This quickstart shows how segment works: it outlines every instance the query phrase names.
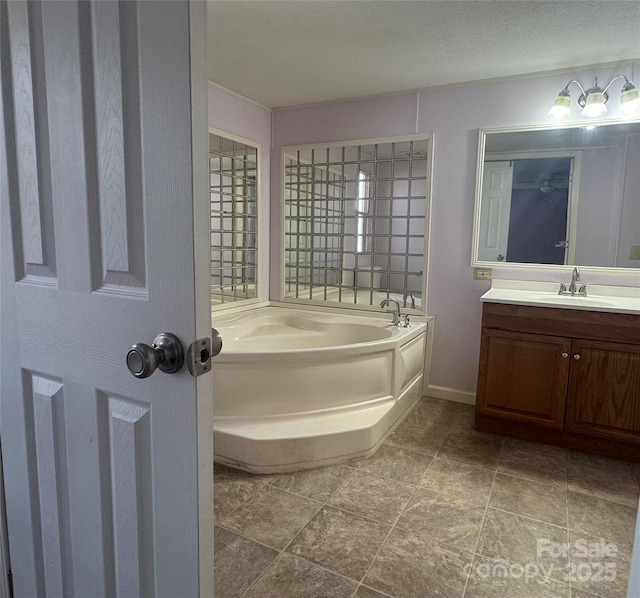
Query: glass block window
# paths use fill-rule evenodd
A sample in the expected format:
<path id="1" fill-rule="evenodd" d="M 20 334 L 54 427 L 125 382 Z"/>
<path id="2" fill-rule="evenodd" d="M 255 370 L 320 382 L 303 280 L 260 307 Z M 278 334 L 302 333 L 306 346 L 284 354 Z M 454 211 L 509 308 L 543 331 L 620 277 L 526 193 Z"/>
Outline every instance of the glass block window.
<path id="1" fill-rule="evenodd" d="M 421 304 L 425 258 L 431 143 L 429 138 L 413 138 L 378 143 L 295 149 L 286 148 L 284 158 L 284 194 L 285 299 L 338 302 L 377 307 L 382 298 L 397 298 L 408 308 L 412 303 L 419 309 Z"/>

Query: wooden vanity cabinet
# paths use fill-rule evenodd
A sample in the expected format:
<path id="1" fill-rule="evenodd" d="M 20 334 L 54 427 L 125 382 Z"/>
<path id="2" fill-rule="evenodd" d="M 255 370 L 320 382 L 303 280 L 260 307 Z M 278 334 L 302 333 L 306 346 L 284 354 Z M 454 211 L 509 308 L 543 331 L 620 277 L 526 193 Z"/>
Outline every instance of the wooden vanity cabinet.
<path id="1" fill-rule="evenodd" d="M 570 373 L 565 424 L 565 430 L 630 442 L 640 443 L 640 344 L 629 344 L 576 340 L 572 346 L 573 356 L 579 356 L 580 360 L 573 360 Z"/>
<path id="2" fill-rule="evenodd" d="M 552 428 L 563 429 L 569 360 L 561 358 L 562 353 L 568 355 L 571 348 L 570 340 L 559 337 L 486 329 L 482 334 L 479 378 L 476 407 L 478 412 L 496 417 L 534 424 Z"/>
<path id="3" fill-rule="evenodd" d="M 640 316 L 636 315 L 491 303 L 483 303 L 483 322 L 476 407 L 476 428 L 629 459 L 640 461 Z"/>

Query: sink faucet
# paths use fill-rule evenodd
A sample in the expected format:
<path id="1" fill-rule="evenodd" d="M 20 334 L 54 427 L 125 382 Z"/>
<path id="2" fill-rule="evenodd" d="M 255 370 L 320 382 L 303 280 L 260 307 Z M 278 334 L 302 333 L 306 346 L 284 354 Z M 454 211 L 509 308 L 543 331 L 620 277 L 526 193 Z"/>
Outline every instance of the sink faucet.
<path id="1" fill-rule="evenodd" d="M 380 308 L 383 308 L 393 303 L 395 304 L 395 311 L 391 312 L 392 314 L 392 324 L 398 326 L 400 325 L 400 319 L 401 315 L 399 302 L 396 300 L 387 298 L 382 300 L 380 304 Z"/>
<path id="2" fill-rule="evenodd" d="M 558 293 L 560 295 L 583 296 L 587 296 L 586 288 L 588 283 L 584 283 L 578 289 L 578 284 L 576 284 L 580 282 L 580 273 L 578 268 L 574 267 L 572 274 L 571 282 L 568 288 L 564 283 L 560 282 L 560 289 Z"/>
<path id="3" fill-rule="evenodd" d="M 577 285 L 576 283 L 580 281 L 580 275 L 579 271 L 577 267 L 574 267 L 572 274 L 571 282 L 568 290 L 571 295 L 575 295 L 577 291 Z"/>
<path id="4" fill-rule="evenodd" d="M 407 292 L 403 295 L 404 307 L 406 307 L 406 304 L 407 298 L 411 298 L 411 308 L 415 310 L 415 299 L 411 291 Z"/>

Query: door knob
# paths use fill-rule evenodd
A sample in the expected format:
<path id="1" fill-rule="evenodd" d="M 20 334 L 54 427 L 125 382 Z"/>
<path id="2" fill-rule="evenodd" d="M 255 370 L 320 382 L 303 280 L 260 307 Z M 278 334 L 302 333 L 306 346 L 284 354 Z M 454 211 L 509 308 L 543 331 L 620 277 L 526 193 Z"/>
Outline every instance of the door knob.
<path id="1" fill-rule="evenodd" d="M 580 360 L 581 357 L 580 354 L 574 354 L 573 356 L 574 360 Z"/>
<path id="2" fill-rule="evenodd" d="M 562 358 L 566 358 L 565 359 L 569 357 L 569 354 L 566 352 L 564 352 L 561 354 Z"/>
<path id="3" fill-rule="evenodd" d="M 149 376 L 157 369 L 169 374 L 176 373 L 182 368 L 184 361 L 184 352 L 182 344 L 176 336 L 170 333 L 161 333 L 154 340 L 152 346 L 142 343 L 135 344 L 129 350 L 126 357 L 126 363 L 131 374 L 138 378 L 145 378 Z"/>

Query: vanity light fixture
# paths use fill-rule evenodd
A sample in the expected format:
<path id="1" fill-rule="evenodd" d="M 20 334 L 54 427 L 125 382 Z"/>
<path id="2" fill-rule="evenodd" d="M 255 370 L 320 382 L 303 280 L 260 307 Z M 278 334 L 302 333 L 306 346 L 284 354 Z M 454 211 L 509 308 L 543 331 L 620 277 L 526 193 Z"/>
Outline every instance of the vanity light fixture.
<path id="1" fill-rule="evenodd" d="M 615 80 L 622 78 L 625 82 L 621 89 L 619 113 L 624 116 L 632 116 L 640 107 L 640 92 L 630 80 L 625 75 L 615 75 L 604 88 L 599 87 L 597 77 L 592 88 L 585 90 L 577 80 L 571 80 L 557 96 L 548 115 L 558 119 L 570 117 L 570 99 L 569 86 L 574 83 L 579 87 L 581 94 L 578 99 L 578 104 L 583 108 L 582 115 L 586 117 L 596 117 L 601 116 L 607 112 L 606 104 L 609 98 L 607 91 Z"/>

